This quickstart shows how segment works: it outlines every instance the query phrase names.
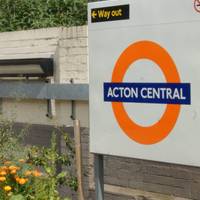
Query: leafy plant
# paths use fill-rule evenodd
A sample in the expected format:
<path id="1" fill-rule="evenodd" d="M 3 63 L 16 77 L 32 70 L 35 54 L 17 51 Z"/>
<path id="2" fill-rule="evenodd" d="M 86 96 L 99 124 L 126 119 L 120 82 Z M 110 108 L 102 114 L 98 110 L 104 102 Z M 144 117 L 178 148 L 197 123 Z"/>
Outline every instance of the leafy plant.
<path id="1" fill-rule="evenodd" d="M 43 170 L 44 168 L 44 173 L 47 175 L 48 183 L 45 183 L 46 190 L 48 190 L 48 195 L 47 199 L 52 200 L 56 199 L 60 199 L 59 196 L 58 190 L 57 190 L 59 186 L 64 185 L 70 187 L 74 190 L 76 191 L 78 186 L 76 177 L 71 174 L 69 168 L 71 165 L 74 157 L 72 152 L 69 151 L 69 152 L 64 153 L 60 154 L 57 152 L 57 148 L 56 135 L 54 132 L 52 135 L 51 144 L 50 148 L 44 147 L 39 147 L 33 146 L 30 150 L 29 157 L 29 161 L 35 165 L 38 166 L 42 167 Z M 73 147 L 70 145 L 69 138 L 66 133 L 64 136 L 67 145 L 70 146 L 71 151 L 73 150 Z M 58 165 L 62 165 L 60 172 L 57 172 L 57 169 Z M 42 195 L 40 194 L 38 193 L 38 195 Z"/>
<path id="2" fill-rule="evenodd" d="M 85 25 L 87 18 L 87 0 L 0 0 L 0 32 L 7 31 L 22 30 L 40 28 L 61 26 L 65 26 L 70 27 L 68 26 Z"/>
<path id="3" fill-rule="evenodd" d="M 64 139 L 66 146 L 66 151 L 63 153 L 59 153 L 58 151 L 56 135 L 54 132 L 52 135 L 51 143 L 50 147 L 26 146 L 22 143 L 26 131 L 21 131 L 17 136 L 13 129 L 13 123 L 5 120 L 0 120 L 0 199 L 9 200 L 48 200 L 69 200 L 67 197 L 61 198 L 58 190 L 60 186 L 64 186 L 69 187 L 76 191 L 78 186 L 76 177 L 73 174 L 71 170 L 74 159 L 74 147 L 73 143 L 68 134 L 60 129 L 60 133 L 61 133 Z M 58 172 L 58 166 L 60 167 Z"/>
<path id="4" fill-rule="evenodd" d="M 26 153 L 26 149 L 22 143 L 24 136 L 27 134 L 28 130 L 28 124 L 27 127 L 26 127 L 16 134 L 14 131 L 13 122 L 0 118 L 0 161 L 9 159 L 12 160 L 17 160 L 21 158 L 26 156 L 27 152 Z M 23 151 L 21 150 L 24 149 Z"/>

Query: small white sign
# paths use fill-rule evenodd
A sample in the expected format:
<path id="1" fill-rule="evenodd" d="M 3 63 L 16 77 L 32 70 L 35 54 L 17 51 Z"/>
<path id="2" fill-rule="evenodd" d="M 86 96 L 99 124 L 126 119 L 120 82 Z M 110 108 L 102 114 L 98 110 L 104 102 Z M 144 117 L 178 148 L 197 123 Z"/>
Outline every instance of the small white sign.
<path id="1" fill-rule="evenodd" d="M 107 1 L 89 4 L 88 13 L 89 39 L 90 91 L 90 149 L 93 153 L 113 155 L 166 162 L 196 166 L 200 166 L 200 158 L 198 154 L 200 147 L 200 134 L 197 133 L 200 131 L 200 92 L 199 88 L 200 82 L 200 42 L 199 38 L 200 32 L 200 12 L 198 12 L 198 0 L 191 1 L 185 0 L 155 0 L 150 2 L 149 0 L 118 0 L 114 1 Z M 111 12 L 119 14 L 116 16 L 111 16 Z M 104 15 L 101 13 L 108 13 Z"/>

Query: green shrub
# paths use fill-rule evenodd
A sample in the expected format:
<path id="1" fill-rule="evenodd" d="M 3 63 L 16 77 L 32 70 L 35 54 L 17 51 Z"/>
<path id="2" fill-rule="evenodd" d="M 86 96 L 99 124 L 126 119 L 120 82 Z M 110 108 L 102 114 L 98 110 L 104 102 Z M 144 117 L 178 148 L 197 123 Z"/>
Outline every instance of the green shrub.
<path id="1" fill-rule="evenodd" d="M 87 18 L 87 0 L 0 0 L 0 32 L 6 31 L 10 31 L 31 29 L 51 27 L 61 26 L 65 26 L 70 27 L 68 26 L 85 25 Z"/>

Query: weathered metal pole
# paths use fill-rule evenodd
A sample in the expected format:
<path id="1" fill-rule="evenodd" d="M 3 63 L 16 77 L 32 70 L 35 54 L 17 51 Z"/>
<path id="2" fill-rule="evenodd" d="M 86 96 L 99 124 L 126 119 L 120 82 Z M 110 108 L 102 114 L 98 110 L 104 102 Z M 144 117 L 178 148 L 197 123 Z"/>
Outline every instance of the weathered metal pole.
<path id="1" fill-rule="evenodd" d="M 95 163 L 94 161 L 95 169 L 95 182 L 96 196 L 96 200 L 104 200 L 104 166 L 103 155 L 97 154 L 95 154 Z"/>

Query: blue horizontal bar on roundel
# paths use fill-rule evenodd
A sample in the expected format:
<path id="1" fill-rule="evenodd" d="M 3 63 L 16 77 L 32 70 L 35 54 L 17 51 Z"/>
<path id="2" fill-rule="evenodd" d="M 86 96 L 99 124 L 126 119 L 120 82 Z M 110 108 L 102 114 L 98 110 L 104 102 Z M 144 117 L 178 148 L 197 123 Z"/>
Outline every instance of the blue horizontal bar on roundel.
<path id="1" fill-rule="evenodd" d="M 191 88 L 190 83 L 132 83 L 128 82 L 118 83 L 112 83 L 106 82 L 103 87 L 104 89 L 104 101 L 107 102 L 117 102 L 138 103 L 142 103 L 163 104 L 181 104 L 190 105 L 191 103 Z"/>

